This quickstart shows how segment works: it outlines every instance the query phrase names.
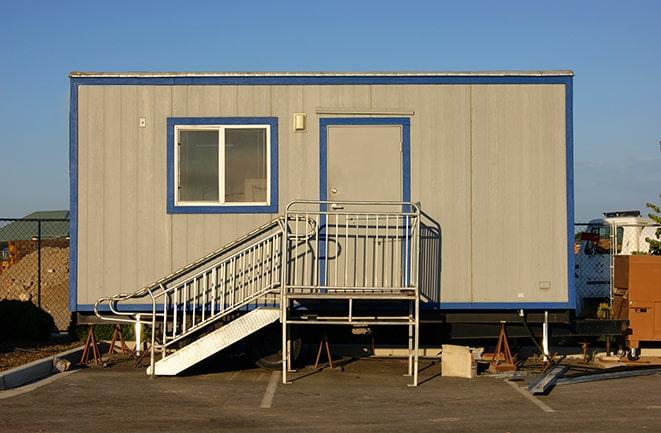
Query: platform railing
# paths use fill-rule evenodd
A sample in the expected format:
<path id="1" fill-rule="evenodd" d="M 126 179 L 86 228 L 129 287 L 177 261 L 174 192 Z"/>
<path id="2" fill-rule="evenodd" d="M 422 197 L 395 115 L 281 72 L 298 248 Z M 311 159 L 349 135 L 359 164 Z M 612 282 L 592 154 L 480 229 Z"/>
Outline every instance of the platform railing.
<path id="1" fill-rule="evenodd" d="M 283 251 L 287 251 L 286 291 L 293 293 L 361 293 L 373 295 L 395 293 L 404 290 L 416 290 L 418 286 L 420 231 L 420 209 L 415 203 L 389 202 L 339 202 L 295 201 L 287 206 L 284 222 L 288 233 Z M 311 220 L 318 229 L 314 235 L 301 240 L 300 233 L 306 233 L 304 223 Z"/>

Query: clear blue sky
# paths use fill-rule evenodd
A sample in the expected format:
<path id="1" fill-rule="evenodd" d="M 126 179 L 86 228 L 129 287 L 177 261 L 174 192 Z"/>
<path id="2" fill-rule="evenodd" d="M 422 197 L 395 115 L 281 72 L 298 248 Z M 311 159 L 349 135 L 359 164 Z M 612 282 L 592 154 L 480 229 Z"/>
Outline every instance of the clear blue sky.
<path id="1" fill-rule="evenodd" d="M 661 67 L 661 2 L 657 1 L 529 1 L 403 2 L 376 1 L 282 2 L 119 1 L 105 2 L 76 1 L 8 2 L 1 7 L 0 46 L 0 216 L 22 216 L 34 210 L 68 208 L 68 72 L 74 70 L 119 71 L 123 70 L 186 71 L 280 70 L 295 71 L 318 70 L 480 70 L 503 69 L 571 69 L 576 71 L 574 97 L 576 205 L 576 220 L 586 220 L 612 209 L 643 209 L 645 201 L 657 200 L 661 189 Z"/>

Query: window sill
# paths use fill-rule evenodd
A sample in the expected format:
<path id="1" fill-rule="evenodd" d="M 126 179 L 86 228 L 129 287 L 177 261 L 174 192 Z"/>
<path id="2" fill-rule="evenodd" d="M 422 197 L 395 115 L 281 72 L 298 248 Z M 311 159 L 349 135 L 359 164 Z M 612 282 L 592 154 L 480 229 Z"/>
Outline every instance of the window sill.
<path id="1" fill-rule="evenodd" d="M 278 213 L 278 204 L 262 205 L 256 205 L 250 204 L 248 205 L 233 205 L 229 206 L 225 205 L 208 205 L 194 206 L 186 205 L 176 206 L 168 205 L 167 213 L 172 214 L 240 214 L 263 213 Z"/>
<path id="2" fill-rule="evenodd" d="M 175 206 L 168 204 L 167 211 L 168 214 L 245 214 L 278 213 L 278 204 L 264 205 L 198 205 L 185 205 Z"/>

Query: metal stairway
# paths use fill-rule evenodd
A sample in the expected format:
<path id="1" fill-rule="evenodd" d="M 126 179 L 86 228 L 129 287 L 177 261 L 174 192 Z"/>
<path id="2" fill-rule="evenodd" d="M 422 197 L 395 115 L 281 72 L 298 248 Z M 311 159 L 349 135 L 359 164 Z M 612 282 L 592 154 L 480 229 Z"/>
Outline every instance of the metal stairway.
<path id="1" fill-rule="evenodd" d="M 152 309 L 151 320 L 143 323 L 151 327 L 151 357 L 148 372 L 153 375 L 174 375 L 279 319 L 276 297 L 282 278 L 283 218 L 277 218 L 218 250 L 151 284 L 133 293 L 125 293 L 99 299 L 94 306 L 94 313 L 103 320 L 134 323 L 142 316 L 121 309 L 124 304 L 148 301 Z M 238 310 L 254 310 L 231 321 Z M 101 311 L 102 307 L 113 315 L 104 315 Z"/>
<path id="2" fill-rule="evenodd" d="M 147 372 L 152 375 L 174 375 L 278 320 L 282 327 L 282 371 L 284 383 L 291 366 L 290 325 L 347 325 L 352 326 L 403 325 L 408 327 L 409 359 L 408 372 L 417 386 L 420 299 L 427 285 L 437 285 L 427 276 L 435 273 L 433 260 L 427 260 L 420 267 L 421 212 L 418 205 L 410 202 L 340 202 L 294 201 L 287 206 L 284 216 L 277 218 L 229 244 L 134 293 L 126 293 L 99 299 L 94 307 L 95 314 L 102 319 L 117 322 L 143 323 L 151 328 L 150 365 Z M 377 305 L 386 302 L 408 304 L 408 312 L 404 312 L 354 311 L 354 305 L 367 302 Z M 321 298 L 346 306 L 346 314 L 336 314 L 310 305 Z M 151 305 L 151 313 L 137 313 L 121 307 L 130 302 Z M 428 254 L 430 241 L 441 239 L 425 225 L 424 251 Z M 101 308 L 113 315 L 102 315 Z"/>

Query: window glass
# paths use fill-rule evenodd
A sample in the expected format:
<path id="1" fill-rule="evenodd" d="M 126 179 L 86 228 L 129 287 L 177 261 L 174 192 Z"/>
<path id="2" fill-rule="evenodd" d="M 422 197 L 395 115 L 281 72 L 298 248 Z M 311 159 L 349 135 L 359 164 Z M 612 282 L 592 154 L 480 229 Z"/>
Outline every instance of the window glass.
<path id="1" fill-rule="evenodd" d="M 610 226 L 591 226 L 584 238 L 587 241 L 584 250 L 587 255 L 603 255 L 610 254 L 611 248 Z M 618 228 L 617 235 L 617 251 L 621 250 L 622 240 L 622 228 Z"/>
<path id="2" fill-rule="evenodd" d="M 617 238 L 617 254 L 621 253 L 623 244 L 624 231 L 624 227 L 618 227 L 617 230 L 616 234 Z"/>
<path id="3" fill-rule="evenodd" d="M 218 155 L 219 131 L 193 130 L 179 130 L 179 201 L 208 201 L 217 202 L 219 198 L 219 187 L 218 176 L 219 172 Z"/>
<path id="4" fill-rule="evenodd" d="M 226 128 L 225 133 L 225 202 L 229 203 L 236 202 L 267 202 L 267 161 L 266 128 Z"/>

